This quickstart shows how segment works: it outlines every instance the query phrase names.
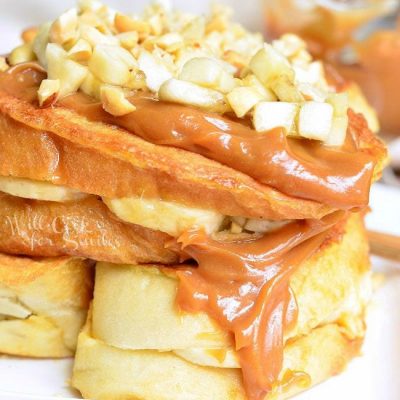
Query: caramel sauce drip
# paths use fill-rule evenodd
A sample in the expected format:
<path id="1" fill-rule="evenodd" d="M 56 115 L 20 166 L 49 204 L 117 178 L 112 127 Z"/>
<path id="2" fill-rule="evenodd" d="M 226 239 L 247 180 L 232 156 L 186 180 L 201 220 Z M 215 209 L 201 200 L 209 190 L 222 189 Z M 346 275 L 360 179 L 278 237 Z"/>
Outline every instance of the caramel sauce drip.
<path id="1" fill-rule="evenodd" d="M 194 230 L 185 233 L 178 240 L 184 252 L 197 261 L 198 268 L 179 268 L 176 273 L 180 282 L 177 297 L 179 307 L 188 312 L 205 312 L 225 330 L 233 335 L 243 375 L 245 390 L 250 400 L 260 400 L 273 389 L 279 378 L 283 363 L 284 334 L 294 327 L 297 321 L 297 304 L 289 285 L 291 277 L 300 265 L 317 251 L 329 233 L 330 228 L 343 218 L 346 213 L 338 211 L 320 220 L 303 220 L 293 222 L 276 231 L 267 233 L 260 237 L 253 237 L 239 241 L 219 241 L 206 235 L 203 231 Z"/>
<path id="2" fill-rule="evenodd" d="M 114 117 L 105 112 L 99 104 L 92 101 L 80 93 L 61 100 L 60 105 L 73 109 L 93 120 L 99 120 L 120 126 L 140 137 L 155 144 L 171 146 L 197 153 L 247 174 L 260 182 L 275 188 L 285 194 L 300 198 L 314 200 L 338 208 L 345 209 L 365 206 L 368 202 L 368 196 L 374 165 L 373 159 L 368 155 L 357 151 L 355 147 L 349 146 L 345 149 L 331 149 L 319 142 L 302 139 L 292 139 L 287 137 L 283 129 L 276 129 L 265 134 L 256 132 L 244 123 L 215 114 L 209 113 L 185 106 L 161 102 L 148 97 L 134 97 L 130 99 L 136 105 L 136 111 L 123 117 Z"/>
<path id="3" fill-rule="evenodd" d="M 136 105 L 136 111 L 122 117 L 115 117 L 105 112 L 100 103 L 82 93 L 76 93 L 58 101 L 57 106 L 71 109 L 91 120 L 104 122 L 122 127 L 145 140 L 155 144 L 175 147 L 199 154 L 249 175 L 259 182 L 270 186 L 290 196 L 312 200 L 340 209 L 348 209 L 364 207 L 368 204 L 369 190 L 375 162 L 372 156 L 357 149 L 349 129 L 346 145 L 341 148 L 330 148 L 317 141 L 287 137 L 284 130 L 279 128 L 266 133 L 257 133 L 251 128 L 246 120 L 242 121 L 180 105 L 162 102 L 145 95 L 135 96 L 130 99 Z M 34 94 L 44 74 L 30 66 L 15 69 L 0 75 L 0 88 L 14 95 L 30 101 L 34 101 Z"/>

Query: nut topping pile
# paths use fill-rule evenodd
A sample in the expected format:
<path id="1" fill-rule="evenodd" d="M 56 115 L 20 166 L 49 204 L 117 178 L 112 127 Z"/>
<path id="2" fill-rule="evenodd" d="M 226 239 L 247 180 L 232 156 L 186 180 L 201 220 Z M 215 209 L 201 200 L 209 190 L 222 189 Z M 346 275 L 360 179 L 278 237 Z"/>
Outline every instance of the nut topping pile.
<path id="1" fill-rule="evenodd" d="M 255 131 L 264 134 L 277 127 L 284 127 L 288 135 L 322 141 L 331 146 L 340 146 L 344 143 L 348 122 L 347 114 L 348 102 L 347 94 L 334 92 L 326 83 L 322 63 L 312 60 L 304 42 L 295 35 L 288 34 L 270 44 L 264 42 L 261 35 L 250 33 L 241 26 L 230 21 L 230 9 L 214 5 L 209 16 L 194 16 L 171 10 L 168 6 L 157 3 L 148 7 L 141 16 L 118 13 L 95 0 L 80 0 L 77 7 L 66 11 L 53 22 L 23 33 L 24 44 L 14 49 L 7 60 L 10 65 L 37 60 L 48 72 L 48 79 L 43 80 L 38 91 L 39 106 L 48 107 L 59 99 L 79 90 L 101 101 L 105 110 L 116 117 L 135 112 L 134 100 L 129 100 L 135 92 L 151 93 L 160 100 L 192 106 L 206 111 L 233 115 L 251 120 Z M 6 61 L 0 58 L 0 70 L 7 69 Z"/>

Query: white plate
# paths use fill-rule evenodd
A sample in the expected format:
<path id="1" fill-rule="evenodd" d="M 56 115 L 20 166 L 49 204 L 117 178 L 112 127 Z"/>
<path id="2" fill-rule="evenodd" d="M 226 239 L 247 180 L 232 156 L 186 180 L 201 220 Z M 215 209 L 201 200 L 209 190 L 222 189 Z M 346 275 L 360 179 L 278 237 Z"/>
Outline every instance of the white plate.
<path id="1" fill-rule="evenodd" d="M 399 310 L 400 300 L 400 265 L 373 257 L 374 270 L 385 273 L 385 282 L 376 290 L 370 309 L 368 320 L 368 331 L 363 351 L 363 355 L 352 362 L 343 374 L 333 378 L 297 397 L 298 400 L 351 400 L 355 399 L 372 400 L 400 400 L 400 314 Z M 80 397 L 68 387 L 72 360 L 30 360 L 1 357 L 0 362 L 0 400 L 14 400 L 25 399 L 45 400 L 76 399 Z M 400 191 L 388 188 L 382 185 L 375 185 L 371 197 L 371 203 L 374 210 L 369 217 L 367 221 L 369 228 L 400 234 Z"/>

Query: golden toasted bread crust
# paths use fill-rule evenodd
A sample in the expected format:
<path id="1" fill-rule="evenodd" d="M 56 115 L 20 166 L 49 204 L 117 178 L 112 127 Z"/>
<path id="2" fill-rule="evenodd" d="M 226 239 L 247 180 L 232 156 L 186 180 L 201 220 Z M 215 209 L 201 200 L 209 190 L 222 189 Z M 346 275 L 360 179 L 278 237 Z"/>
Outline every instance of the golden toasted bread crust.
<path id="1" fill-rule="evenodd" d="M 80 391 L 84 397 L 99 400 L 139 399 L 148 400 L 185 400 L 189 398 L 195 400 L 247 400 L 243 389 L 240 370 L 198 366 L 183 359 L 171 352 L 160 352 L 152 350 L 125 350 L 112 346 L 92 337 L 90 333 L 91 326 L 90 319 L 79 337 L 76 357 L 73 372 L 72 385 Z M 299 338 L 286 345 L 284 352 L 284 369 L 305 372 L 311 379 L 310 385 L 315 385 L 343 371 L 350 360 L 359 354 L 363 339 L 349 339 L 337 324 L 330 324 L 313 330 L 307 335 Z M 266 397 L 265 400 L 282 400 L 309 388 L 300 382 L 294 381 L 283 390 L 281 386 L 277 386 L 277 393 Z"/>
<path id="2" fill-rule="evenodd" d="M 40 109 L 0 90 L 0 144 L 3 150 L 0 156 L 0 175 L 22 177 L 53 182 L 64 185 L 86 192 L 112 198 L 128 197 L 134 195 L 170 200 L 197 207 L 217 210 L 223 214 L 280 219 L 319 218 L 333 210 L 329 207 L 316 202 L 288 196 L 270 187 L 259 183 L 249 176 L 194 153 L 170 147 L 151 144 L 122 129 L 99 122 L 92 122 L 74 112 L 60 107 Z M 356 132 L 361 141 L 370 140 L 380 158 L 384 159 L 386 155 L 384 147 L 377 139 L 368 139 L 372 134 L 365 125 L 362 132 Z"/>
<path id="3" fill-rule="evenodd" d="M 108 209 L 101 200 L 93 196 L 77 201 L 62 203 L 28 200 L 0 193 L 0 251 L 12 254 L 23 254 L 31 256 L 50 257 L 67 255 L 117 263 L 142 263 L 157 262 L 166 264 L 178 262 L 178 255 L 165 247 L 172 238 L 164 233 L 119 221 Z"/>
<path id="4" fill-rule="evenodd" d="M 12 318 L 0 319 L 0 353 L 22 356 L 37 357 L 65 357 L 73 355 L 75 349 L 78 334 L 85 320 L 90 300 L 92 296 L 93 280 L 93 272 L 90 263 L 82 259 L 65 257 L 58 258 L 32 259 L 25 257 L 18 257 L 0 254 L 0 288 L 6 291 L 11 301 L 16 301 L 30 311 L 30 315 L 25 318 Z"/>

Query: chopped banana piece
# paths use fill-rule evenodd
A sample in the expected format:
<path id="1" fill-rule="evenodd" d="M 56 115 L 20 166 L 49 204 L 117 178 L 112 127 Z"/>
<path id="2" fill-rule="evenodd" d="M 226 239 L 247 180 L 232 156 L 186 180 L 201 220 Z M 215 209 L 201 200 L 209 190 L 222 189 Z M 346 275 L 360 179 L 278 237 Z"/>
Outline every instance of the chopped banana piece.
<path id="1" fill-rule="evenodd" d="M 8 62 L 12 65 L 33 61 L 37 58 L 33 50 L 32 44 L 30 43 L 25 43 L 15 48 L 11 53 L 8 58 Z"/>
<path id="2" fill-rule="evenodd" d="M 58 44 L 62 45 L 70 40 L 73 40 L 76 36 L 76 32 L 78 25 L 78 18 L 77 9 L 72 8 L 61 15 L 55 20 L 50 29 L 50 41 Z"/>
<path id="3" fill-rule="evenodd" d="M 251 74 L 250 74 L 243 78 L 242 82 L 244 86 L 249 86 L 257 90 L 264 99 L 266 101 L 276 101 L 278 100 L 277 96 L 273 93 L 273 91 L 265 87 L 255 75 Z"/>
<path id="4" fill-rule="evenodd" d="M 226 93 L 233 89 L 235 86 L 235 82 L 233 76 L 228 73 L 218 61 L 208 58 L 202 57 L 204 58 L 194 58 L 190 60 L 184 65 L 180 74 L 179 79 L 195 83 L 199 85 L 217 90 Z"/>
<path id="5" fill-rule="evenodd" d="M 237 87 L 230 92 L 227 96 L 229 103 L 236 115 L 240 118 L 244 116 L 258 103 L 263 100 L 263 96 L 255 89 L 251 87 Z"/>
<path id="6" fill-rule="evenodd" d="M 40 26 L 37 34 L 32 44 L 33 50 L 39 62 L 43 67 L 47 66 L 46 50 L 49 40 L 49 34 L 51 26 L 51 22 L 44 24 Z"/>
<path id="7" fill-rule="evenodd" d="M 134 90 L 145 89 L 146 89 L 146 76 L 143 71 L 139 70 L 132 74 L 132 75 L 130 79 L 126 84 L 126 88 Z"/>
<path id="8" fill-rule="evenodd" d="M 177 50 L 182 47 L 183 47 L 184 43 L 182 36 L 178 33 L 171 32 L 163 35 L 156 40 L 156 42 L 157 46 L 169 52 L 173 52 Z"/>
<path id="9" fill-rule="evenodd" d="M 312 57 L 310 53 L 305 49 L 304 50 L 300 50 L 295 56 L 292 56 L 291 61 L 293 66 L 307 66 L 311 63 L 312 59 Z"/>
<path id="10" fill-rule="evenodd" d="M 298 36 L 294 34 L 289 33 L 283 35 L 277 40 L 273 41 L 272 46 L 278 51 L 286 57 L 290 58 L 294 56 L 302 50 L 306 50 L 306 43 Z"/>
<path id="11" fill-rule="evenodd" d="M 296 86 L 299 91 L 304 97 L 306 101 L 310 101 L 325 102 L 327 98 L 328 94 L 324 91 L 310 84 L 305 83 L 301 83 Z"/>
<path id="12" fill-rule="evenodd" d="M 224 218 L 222 215 L 214 211 L 188 207 L 171 202 L 160 200 L 145 199 L 138 197 L 129 197 L 131 198 L 111 199 L 102 199 L 105 203 L 114 214 L 124 221 L 167 233 L 172 236 L 177 237 L 188 229 L 195 227 L 204 228 L 206 232 L 210 234 L 218 230 L 221 225 Z"/>
<path id="13" fill-rule="evenodd" d="M 294 82 L 295 75 L 294 71 L 289 62 L 284 56 L 268 44 L 264 44 L 263 48 L 256 53 L 250 62 L 250 69 L 263 84 L 268 87 L 273 80 L 280 76 L 286 76 L 290 82 Z"/>
<path id="14" fill-rule="evenodd" d="M 271 90 L 275 93 L 279 100 L 286 102 L 297 103 L 304 101 L 304 97 L 299 90 L 288 77 L 284 75 L 285 76 L 279 76 L 271 81 L 270 86 Z"/>
<path id="15" fill-rule="evenodd" d="M 231 224 L 230 228 L 230 232 L 233 233 L 237 234 L 242 233 L 243 229 L 243 227 L 238 224 L 234 221 L 232 221 Z"/>
<path id="16" fill-rule="evenodd" d="M 83 39 L 79 39 L 68 52 L 68 58 L 78 62 L 85 62 L 89 60 L 92 54 L 92 48 L 89 42 Z"/>
<path id="17" fill-rule="evenodd" d="M 170 79 L 161 86 L 159 92 L 159 97 L 161 100 L 193 106 L 205 109 L 212 112 L 218 112 L 222 113 L 228 110 L 228 107 L 224 95 L 217 91 L 212 89 L 202 87 L 193 83 L 176 79 Z"/>
<path id="18" fill-rule="evenodd" d="M 132 112 L 136 110 L 136 107 L 125 98 L 124 91 L 120 88 L 114 86 L 102 85 L 100 92 L 100 96 L 104 110 L 111 114 L 115 116 L 122 116 Z"/>
<path id="19" fill-rule="evenodd" d="M 145 34 L 146 35 L 150 34 L 151 28 L 149 23 L 145 21 L 139 19 L 135 19 L 125 15 L 117 13 L 114 20 L 115 27 L 119 33 L 125 32 L 134 31 L 140 34 Z"/>
<path id="20" fill-rule="evenodd" d="M 115 116 L 133 112 L 134 106 L 123 95 L 129 90 L 151 91 L 157 99 L 192 106 L 219 113 L 234 112 L 239 119 L 252 114 L 253 125 L 257 131 L 263 132 L 278 127 L 284 127 L 288 135 L 301 136 L 323 140 L 332 130 L 333 143 L 341 142 L 337 137 L 342 137 L 344 121 L 339 119 L 332 125 L 332 118 L 345 118 L 349 102 L 341 95 L 329 95 L 331 89 L 327 83 L 323 64 L 319 61 L 313 61 L 304 41 L 294 34 L 285 34 L 271 45 L 263 42 L 262 35 L 250 33 L 243 27 L 230 21 L 230 13 L 224 8 L 214 7 L 210 16 L 194 16 L 170 10 L 158 4 L 148 7 L 140 17 L 118 13 L 96 0 L 79 0 L 78 9 L 68 10 L 52 23 L 43 25 L 38 31 L 26 32 L 23 37 L 26 44 L 14 50 L 10 58 L 12 64 L 37 58 L 42 66 L 47 70 L 49 80 L 60 80 L 59 98 L 79 89 L 97 99 L 102 98 L 104 108 Z M 42 106 L 51 105 L 55 88 L 45 82 L 39 95 Z M 307 103 L 321 103 L 323 112 L 312 124 L 310 114 L 314 106 Z M 300 117 L 298 122 L 299 108 L 305 102 Z M 333 107 L 333 117 L 329 118 L 329 109 Z M 0 62 L 0 70 L 8 66 Z"/>
<path id="21" fill-rule="evenodd" d="M 133 32 L 128 32 L 120 33 L 120 34 L 115 37 L 117 37 L 119 41 L 121 46 L 128 50 L 132 49 L 134 47 L 138 44 L 139 38 L 139 36 L 137 32 L 131 31 Z"/>
<path id="22" fill-rule="evenodd" d="M 60 89 L 60 79 L 44 79 L 41 83 L 38 91 L 38 95 L 39 103 L 40 107 L 47 107 L 55 103 L 57 99 Z"/>
<path id="23" fill-rule="evenodd" d="M 326 145 L 331 146 L 341 146 L 344 144 L 346 137 L 348 125 L 348 119 L 347 115 L 345 116 L 334 117 L 332 122 L 332 126 L 328 137 L 325 142 Z"/>
<path id="24" fill-rule="evenodd" d="M 146 82 L 147 86 L 151 91 L 156 92 L 158 91 L 163 83 L 172 78 L 171 72 L 158 60 L 150 53 L 147 51 L 142 51 L 139 57 L 138 62 L 139 67 L 141 71 L 143 71 L 146 77 Z"/>
<path id="25" fill-rule="evenodd" d="M 298 104 L 283 102 L 260 102 L 255 107 L 253 118 L 253 123 L 257 132 L 267 132 L 275 128 L 281 127 L 286 129 L 287 134 L 292 133 L 299 107 Z"/>
<path id="26" fill-rule="evenodd" d="M 228 63 L 229 65 L 233 65 L 237 70 L 237 74 L 239 75 L 246 66 L 247 64 L 245 59 L 242 55 L 237 52 L 233 50 L 228 50 L 224 52 L 223 56 L 222 56 L 224 61 Z"/>
<path id="27" fill-rule="evenodd" d="M 100 91 L 101 87 L 104 83 L 96 77 L 89 71 L 88 72 L 86 77 L 80 86 L 80 90 L 86 94 L 96 99 L 100 99 Z"/>
<path id="28" fill-rule="evenodd" d="M 17 298 L 0 297 L 0 316 L 13 317 L 13 318 L 24 319 L 30 316 L 32 313 L 30 310 L 18 302 Z"/>
<path id="29" fill-rule="evenodd" d="M 298 124 L 298 131 L 299 135 L 306 138 L 324 141 L 328 138 L 332 127 L 333 108 L 329 103 L 307 102 L 302 105 L 299 113 Z"/>
<path id="30" fill-rule="evenodd" d="M 196 48 L 188 47 L 190 48 L 185 48 L 179 49 L 175 55 L 175 67 L 178 74 L 181 72 L 185 64 L 192 59 L 197 58 L 212 57 L 212 54 L 206 50 L 202 48 Z"/>
<path id="31" fill-rule="evenodd" d="M 313 85 L 317 85 L 317 84 L 321 85 L 325 88 L 327 85 L 325 79 L 324 69 L 323 65 L 320 61 L 316 61 L 309 64 L 308 63 L 304 65 L 299 66 L 294 64 L 293 68 L 295 72 L 295 79 L 297 83 L 307 83 Z"/>
<path id="32" fill-rule="evenodd" d="M 81 199 L 87 196 L 87 195 L 76 190 L 64 186 L 52 184 L 48 182 L 31 180 L 30 179 L 9 177 L 0 177 L 0 191 L 7 193 L 14 196 L 19 197 L 37 200 L 63 202 L 77 200 Z"/>
<path id="33" fill-rule="evenodd" d="M 282 220 L 284 221 L 277 221 L 258 219 L 248 219 L 245 224 L 244 227 L 247 231 L 253 232 L 260 233 L 270 232 L 281 228 L 289 223 L 291 221 Z"/>
<path id="34" fill-rule="evenodd" d="M 80 37 L 90 43 L 91 46 L 94 47 L 97 45 L 103 45 L 118 46 L 119 44 L 118 38 L 116 36 L 106 35 L 102 33 L 97 29 L 92 26 L 85 24 L 81 23 L 79 31 L 80 31 Z"/>
<path id="35" fill-rule="evenodd" d="M 348 93 L 344 92 L 342 93 L 333 93 L 328 96 L 327 101 L 327 102 L 333 106 L 334 112 L 334 116 L 337 117 L 342 117 L 347 116 L 347 112 L 349 107 L 349 98 Z"/>
<path id="36" fill-rule="evenodd" d="M 232 221 L 239 225 L 239 226 L 244 227 L 245 224 L 247 220 L 245 217 L 233 216 L 235 217 L 231 217 Z"/>
<path id="37" fill-rule="evenodd" d="M 191 42 L 198 42 L 204 37 L 205 33 L 205 19 L 203 16 L 199 16 L 190 20 L 183 28 L 181 31 L 182 37 L 183 35 L 184 40 Z"/>
<path id="38" fill-rule="evenodd" d="M 150 16 L 147 22 L 150 26 L 151 35 L 157 36 L 161 35 L 164 29 L 163 17 L 159 14 L 155 14 L 151 16 Z"/>
<path id="39" fill-rule="evenodd" d="M 137 68 L 137 62 L 133 56 L 125 49 L 119 46 L 103 45 L 98 45 L 94 47 L 93 54 L 89 61 L 89 70 L 99 79 L 104 82 L 112 85 L 123 86 L 130 80 L 132 74 Z"/>
<path id="40" fill-rule="evenodd" d="M 62 48 L 62 47 L 56 44 L 50 43 L 47 47 L 46 52 L 48 79 L 54 80 L 58 79 L 60 82 L 59 98 L 60 98 L 77 91 L 86 77 L 88 72 L 87 67 L 83 66 L 80 64 L 67 58 L 67 53 Z"/>

